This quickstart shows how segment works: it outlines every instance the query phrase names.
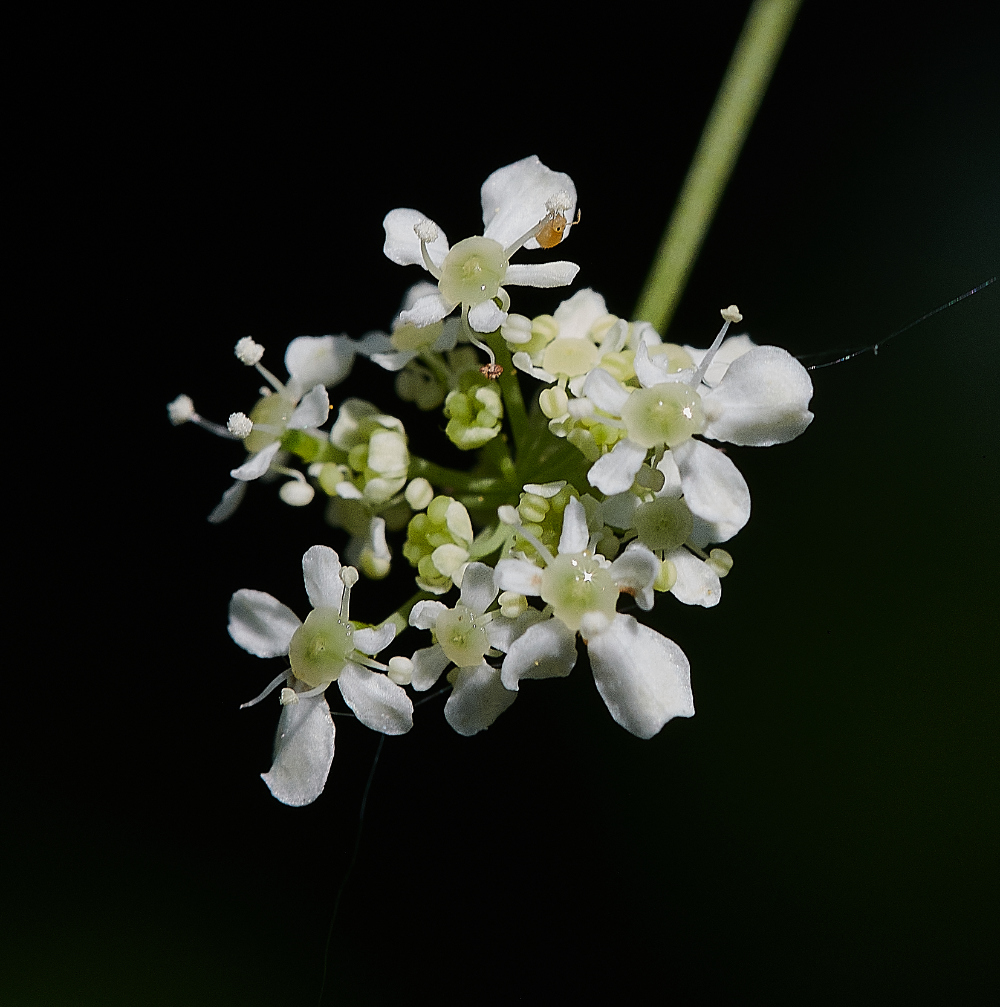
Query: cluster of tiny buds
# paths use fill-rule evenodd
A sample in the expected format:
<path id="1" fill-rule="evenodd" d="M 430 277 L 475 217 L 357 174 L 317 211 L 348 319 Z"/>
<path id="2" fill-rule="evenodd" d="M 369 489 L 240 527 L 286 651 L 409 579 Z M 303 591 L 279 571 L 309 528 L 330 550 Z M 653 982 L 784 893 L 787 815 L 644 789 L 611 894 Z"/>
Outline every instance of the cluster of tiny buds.
<path id="1" fill-rule="evenodd" d="M 240 339 L 235 346 L 235 354 L 240 361 L 247 366 L 254 366 L 260 362 L 264 352 L 264 347 L 254 341 L 251 337 L 247 336 Z"/>

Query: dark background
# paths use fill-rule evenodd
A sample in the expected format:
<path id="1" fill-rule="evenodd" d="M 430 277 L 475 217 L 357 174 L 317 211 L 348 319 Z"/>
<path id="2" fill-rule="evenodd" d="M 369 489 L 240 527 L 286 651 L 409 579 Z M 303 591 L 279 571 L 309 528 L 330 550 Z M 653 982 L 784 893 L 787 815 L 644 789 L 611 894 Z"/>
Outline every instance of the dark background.
<path id="1" fill-rule="evenodd" d="M 109 369 L 85 403 L 103 438 L 74 433 L 89 455 L 69 510 L 75 636 L 52 655 L 41 729 L 26 698 L 14 699 L 15 720 L 33 736 L 11 752 L 6 985 L 13 1003 L 315 1004 L 333 903 L 348 861 L 378 736 L 342 718 L 327 792 L 305 810 L 278 805 L 257 776 L 268 768 L 278 704 L 238 710 L 279 668 L 240 652 L 224 631 L 229 594 L 244 586 L 268 591 L 305 615 L 299 556 L 315 542 L 344 546 L 316 506 L 295 512 L 257 484 L 234 519 L 218 528 L 204 522 L 241 458 L 238 447 L 167 423 L 163 405 L 183 390 L 210 419 L 252 406 L 257 382 L 231 356 L 236 339 L 252 333 L 276 370 L 290 337 L 385 328 L 416 271 L 383 258 L 381 217 L 396 205 L 421 208 L 455 240 L 480 230 L 478 187 L 492 170 L 531 153 L 575 178 L 584 219 L 564 251 L 617 314 L 629 315 L 748 7 L 729 2 L 647 23 L 509 22 L 503 10 L 462 30 L 442 12 L 419 24 L 385 19 L 365 30 L 241 17 L 238 23 L 116 25 L 127 41 L 67 82 L 65 133 L 78 167 L 61 195 L 87 227 L 63 253 L 86 265 L 74 327 Z M 996 832 L 997 286 L 858 360 L 815 373 L 814 425 L 790 446 L 732 452 L 751 487 L 755 514 L 731 547 L 736 563 L 719 608 L 704 612 L 661 599 L 652 622 L 689 654 L 698 714 L 643 743 L 612 723 L 583 659 L 568 681 L 527 683 L 517 704 L 483 735 L 463 740 L 444 724 L 441 699 L 420 708 L 412 734 L 386 741 L 372 786 L 359 858 L 333 931 L 327 1003 L 384 1003 L 409 994 L 475 1003 L 617 997 L 679 1003 L 978 1002 L 985 999 L 995 930 Z M 805 3 L 669 334 L 679 342 L 708 343 L 723 305 L 736 301 L 754 338 L 801 354 L 871 343 L 997 272 L 997 71 L 980 6 L 955 4 L 891 20 L 874 5 Z M 410 592 L 403 576 L 356 592 L 356 615 L 376 619 Z M 385 374 L 363 364 L 335 391 L 393 405 Z M 514 308 L 531 314 L 555 307 L 560 291 L 519 296 Z M 433 452 L 434 421 L 411 430 L 416 447 Z"/>

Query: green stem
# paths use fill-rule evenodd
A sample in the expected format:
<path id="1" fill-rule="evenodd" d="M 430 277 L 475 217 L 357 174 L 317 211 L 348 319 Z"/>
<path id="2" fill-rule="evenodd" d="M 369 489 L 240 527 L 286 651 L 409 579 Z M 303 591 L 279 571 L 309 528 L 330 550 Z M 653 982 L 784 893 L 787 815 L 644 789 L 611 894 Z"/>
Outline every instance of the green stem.
<path id="1" fill-rule="evenodd" d="M 510 425 L 514 444 L 515 456 L 524 444 L 528 423 L 526 409 L 516 370 L 513 365 L 510 351 L 501 335 L 497 332 L 486 338 L 496 357 L 496 361 L 503 369 L 498 381 L 502 398 Z"/>
<path id="2" fill-rule="evenodd" d="M 719 203 L 790 30 L 801 0 L 755 0 L 737 44 L 647 280 L 633 314 L 634 319 L 649 321 L 660 334 L 666 331 Z"/>
<path id="3" fill-rule="evenodd" d="M 450 492 L 456 490 L 467 493 L 488 493 L 504 480 L 493 476 L 486 477 L 445 467 L 411 454 L 408 475 L 410 479 L 420 476 L 424 477 L 433 484 Z"/>
<path id="4" fill-rule="evenodd" d="M 410 613 L 415 604 L 422 600 L 428 600 L 436 597 L 428 592 L 418 591 L 393 613 L 379 624 L 377 628 L 392 623 L 396 628 L 397 636 L 409 627 L 408 618 Z"/>
<path id="5" fill-rule="evenodd" d="M 438 379 L 449 391 L 456 387 L 456 383 L 455 376 L 445 363 L 439 354 L 429 350 L 425 350 L 420 353 L 419 358 L 435 375 Z"/>

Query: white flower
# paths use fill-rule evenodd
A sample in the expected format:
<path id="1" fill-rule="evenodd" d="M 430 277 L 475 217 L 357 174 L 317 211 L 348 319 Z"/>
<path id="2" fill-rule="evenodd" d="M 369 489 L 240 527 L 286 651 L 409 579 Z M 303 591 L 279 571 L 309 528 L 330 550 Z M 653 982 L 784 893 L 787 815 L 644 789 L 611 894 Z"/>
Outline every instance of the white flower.
<path id="1" fill-rule="evenodd" d="M 241 419 L 238 429 L 242 432 L 249 423 L 249 433 L 241 437 L 250 455 L 245 462 L 230 472 L 236 483 L 225 492 L 222 499 L 208 517 L 211 523 L 223 522 L 234 513 L 245 494 L 245 484 L 262 477 L 276 464 L 283 436 L 289 430 L 312 430 L 322 425 L 328 418 L 330 406 L 327 388 L 345 380 L 352 367 L 357 346 L 346 335 L 318 337 L 298 337 L 290 342 L 286 350 L 285 363 L 290 378 L 284 384 L 259 363 L 265 349 L 246 336 L 237 343 L 236 355 L 246 366 L 255 366 L 275 390 L 261 397 L 248 417 L 241 413 L 233 414 Z M 309 501 L 295 495 L 302 492 L 296 487 L 284 493 L 297 505 Z"/>
<path id="2" fill-rule="evenodd" d="M 413 655 L 412 686 L 420 692 L 432 687 L 449 664 L 455 664 L 455 670 L 448 677 L 454 688 L 445 706 L 445 718 L 460 735 L 471 736 L 489 727 L 516 699 L 516 693 L 503 687 L 500 671 L 486 662 L 485 657 L 499 643 L 505 651 L 517 632 L 514 621 L 486 611 L 497 595 L 492 569 L 483 563 L 468 563 L 462 582 L 460 601 L 452 608 L 434 600 L 418 602 L 411 611 L 409 621 L 412 626 L 433 631 L 436 642 L 430 647 L 419 650 Z"/>
<path id="3" fill-rule="evenodd" d="M 313 802 L 322 791 L 333 759 L 335 730 L 323 692 L 336 680 L 345 702 L 365 726 L 385 734 L 405 734 L 412 726 L 412 703 L 404 690 L 380 672 L 387 668 L 370 658 L 390 643 L 396 634 L 393 624 L 360 629 L 348 619 L 351 588 L 358 575 L 352 567 L 342 568 L 337 553 L 326 546 L 313 546 L 304 554 L 302 563 L 306 590 L 313 609 L 304 623 L 287 607 L 265 592 L 243 589 L 233 595 L 229 610 L 229 634 L 240 647 L 261 658 L 288 656 L 291 666 L 248 705 L 258 702 L 286 680 L 291 687 L 282 690 L 283 711 L 276 738 L 274 763 L 270 771 L 262 776 L 274 796 L 284 803 L 297 806 Z"/>
<path id="4" fill-rule="evenodd" d="M 576 206 L 576 191 L 570 176 L 550 170 L 534 155 L 493 172 L 482 186 L 484 235 L 467 238 L 450 248 L 443 230 L 414 209 L 397 209 L 389 212 L 383 222 L 386 235 L 384 254 L 399 265 L 420 264 L 437 280 L 437 291 L 419 298 L 399 316 L 400 323 L 423 327 L 442 320 L 460 304 L 471 327 L 476 332 L 494 332 L 505 320 L 509 298 L 502 284 L 544 287 L 566 286 L 573 281 L 580 267 L 571 262 L 555 262 L 525 265 L 509 265 L 509 257 L 521 247 L 539 248 L 537 237 L 552 221 L 561 221 L 559 236 L 568 236 Z M 496 296 L 502 301 L 504 311 L 493 302 Z"/>
<path id="5" fill-rule="evenodd" d="M 658 559 L 642 545 L 632 545 L 613 564 L 593 551 L 582 504 L 575 497 L 566 506 L 557 557 L 552 557 L 541 543 L 532 543 L 548 562 L 544 570 L 524 560 L 502 560 L 496 565 L 495 582 L 500 589 L 541 597 L 554 614 L 530 627 L 511 643 L 500 675 L 505 688 L 517 690 L 520 679 L 568 676 L 576 661 L 575 637 L 578 630 L 587 644 L 596 685 L 615 721 L 640 738 L 653 737 L 673 716 L 691 717 L 694 712 L 688 659 L 674 642 L 615 609 L 619 593 L 632 593 L 645 611 L 653 607 L 652 585 L 661 568 Z"/>
<path id="6" fill-rule="evenodd" d="M 727 349 L 719 338 L 694 370 L 669 371 L 651 357 L 647 341 L 639 340 L 633 365 L 641 387 L 631 391 L 600 367 L 590 372 L 582 391 L 595 407 L 624 422 L 629 436 L 617 442 L 611 452 L 598 459 L 588 472 L 588 482 L 610 496 L 629 489 L 650 448 L 671 448 L 676 453 L 683 445 L 689 456 L 698 453 L 691 438 L 696 434 L 741 445 L 768 446 L 793 439 L 804 431 L 814 416 L 807 408 L 812 395 L 812 382 L 802 365 L 783 349 L 771 346 L 757 346 L 731 356 L 715 387 L 703 383 L 709 369 L 717 363 L 717 352 Z M 703 452 L 689 466 L 692 472 L 712 464 Z M 684 463 L 677 459 L 684 475 Z"/>
<path id="7" fill-rule="evenodd" d="M 567 379 L 570 390 L 576 395 L 581 394 L 586 377 L 601 361 L 606 354 L 620 352 L 625 346 L 629 331 L 628 322 L 608 313 L 604 298 L 590 288 L 578 291 L 558 306 L 552 318 L 555 335 L 533 356 L 524 351 L 514 352 L 513 363 L 517 368 L 546 383 L 551 383 L 560 378 Z M 521 334 L 526 327 L 530 333 L 531 322 L 518 316 L 510 316 L 520 322 Z M 509 333 L 523 339 L 514 326 Z M 509 331 L 505 328 L 505 338 Z"/>

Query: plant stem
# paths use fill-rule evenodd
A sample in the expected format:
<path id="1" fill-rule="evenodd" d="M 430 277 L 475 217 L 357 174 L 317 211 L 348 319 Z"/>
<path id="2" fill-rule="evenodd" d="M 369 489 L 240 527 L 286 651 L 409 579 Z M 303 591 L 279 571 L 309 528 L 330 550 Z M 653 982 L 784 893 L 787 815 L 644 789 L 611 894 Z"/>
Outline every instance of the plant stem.
<path id="1" fill-rule="evenodd" d="M 649 321 L 660 334 L 666 331 L 719 203 L 790 30 L 801 0 L 755 0 L 733 54 L 650 272 L 632 318 Z"/>
<path id="2" fill-rule="evenodd" d="M 379 627 L 392 623 L 396 628 L 396 634 L 397 636 L 409 626 L 408 618 L 411 611 L 417 602 L 434 598 L 433 594 L 423 591 L 418 591 L 393 613 L 379 624 Z"/>
<path id="3" fill-rule="evenodd" d="M 421 476 L 427 479 L 437 487 L 448 491 L 450 496 L 455 489 L 465 493 L 487 493 L 504 481 L 498 477 L 478 475 L 474 473 L 464 472 L 445 467 L 411 454 L 408 475 L 410 479 Z"/>
<path id="4" fill-rule="evenodd" d="M 514 446 L 515 458 L 524 444 L 528 423 L 526 409 L 515 367 L 512 363 L 512 357 L 505 341 L 498 331 L 486 339 L 496 356 L 496 362 L 504 369 L 498 381 L 507 416 L 510 422 Z"/>

